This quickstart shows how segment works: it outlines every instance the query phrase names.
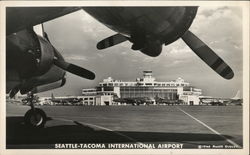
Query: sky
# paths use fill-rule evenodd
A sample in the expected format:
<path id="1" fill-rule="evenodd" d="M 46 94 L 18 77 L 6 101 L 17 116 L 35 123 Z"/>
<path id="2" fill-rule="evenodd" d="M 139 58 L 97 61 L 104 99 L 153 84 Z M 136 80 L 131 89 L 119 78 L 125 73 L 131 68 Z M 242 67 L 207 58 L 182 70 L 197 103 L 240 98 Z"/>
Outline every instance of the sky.
<path id="1" fill-rule="evenodd" d="M 208 66 L 180 39 L 169 45 L 163 47 L 161 55 L 157 57 L 150 57 L 145 55 L 139 51 L 134 51 L 130 49 L 132 44 L 128 41 L 104 50 L 96 50 L 96 44 L 101 40 L 116 33 L 100 23 L 92 17 L 82 10 L 61 17 L 50 21 L 44 24 L 45 30 L 48 34 L 51 42 L 61 53 L 67 61 L 76 64 L 94 72 L 96 76 L 95 80 L 89 80 L 81 78 L 70 73 L 67 73 L 67 82 L 63 87 L 50 91 L 38 94 L 41 96 L 50 96 L 52 92 L 56 96 L 81 95 L 81 88 L 92 88 L 98 85 L 104 78 L 111 77 L 118 80 L 127 81 L 135 81 L 135 78 L 142 77 L 142 70 L 152 70 L 153 74 L 157 81 L 167 81 L 174 80 L 180 77 L 193 86 L 201 88 L 204 96 L 225 97 L 233 97 L 239 89 L 242 93 L 243 62 L 242 27 L 242 11 L 240 7 L 199 7 L 196 17 L 189 29 L 218 54 L 234 71 L 234 79 L 227 80 L 218 75 Z"/>

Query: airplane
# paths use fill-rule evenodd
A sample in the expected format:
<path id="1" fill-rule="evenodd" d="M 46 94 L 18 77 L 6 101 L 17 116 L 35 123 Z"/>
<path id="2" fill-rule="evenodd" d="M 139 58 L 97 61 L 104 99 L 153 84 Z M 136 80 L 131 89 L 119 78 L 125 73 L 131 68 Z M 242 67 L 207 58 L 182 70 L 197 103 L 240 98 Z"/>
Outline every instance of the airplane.
<path id="1" fill-rule="evenodd" d="M 33 29 L 33 26 L 37 25 L 67 14 L 82 9 L 75 7 L 7 7 L 6 10 L 6 94 L 7 92 L 12 99 L 19 91 L 22 94 L 27 94 L 27 101 L 32 108 L 26 112 L 24 116 L 24 120 L 26 125 L 36 128 L 43 128 L 47 119 L 45 112 L 43 110 L 34 107 L 34 94 L 61 87 L 66 83 L 66 71 L 86 79 L 92 80 L 95 78 L 95 74 L 88 70 L 65 61 L 63 57 L 60 53 L 51 43 L 47 34 L 43 28 L 43 35 L 37 35 Z"/>
<path id="2" fill-rule="evenodd" d="M 163 44 L 167 45 L 175 41 L 180 38 L 206 63 L 214 70 L 225 79 L 229 79 L 233 78 L 234 74 L 232 70 L 218 55 L 196 36 L 188 30 L 192 23 L 196 15 L 198 8 L 197 6 L 187 7 L 176 6 L 174 7 L 6 7 L 6 91 L 12 98 L 17 93 L 26 94 L 32 92 L 28 95 L 31 108 L 25 115 L 25 119 L 27 124 L 34 127 L 44 127 L 46 115 L 41 109 L 35 108 L 32 102 L 33 94 L 61 87 L 65 84 L 66 80 L 65 75 L 65 70 L 81 77 L 86 78 L 91 80 L 95 78 L 95 74 L 90 71 L 65 61 L 60 53 L 51 43 L 47 34 L 44 30 L 42 36 L 36 34 L 33 29 L 33 26 L 38 25 L 70 13 L 83 9 L 97 20 L 118 33 L 103 40 L 97 44 L 97 49 L 104 49 L 128 40 L 132 43 L 132 50 L 138 50 L 147 55 L 155 57 L 161 54 Z"/>
<path id="3" fill-rule="evenodd" d="M 235 96 L 231 98 L 224 98 L 216 97 L 204 96 L 200 97 L 200 101 L 204 104 L 205 102 L 205 104 L 216 105 L 242 105 L 243 101 L 243 100 L 244 99 L 240 98 L 240 91 L 238 90 Z"/>
<path id="4" fill-rule="evenodd" d="M 130 98 L 117 98 L 112 101 L 117 102 L 124 104 L 122 103 L 131 104 L 134 106 L 134 105 L 138 105 L 139 106 L 140 104 L 144 104 L 148 105 L 153 103 L 154 101 L 152 100 L 148 97 L 134 97 Z"/>
<path id="5" fill-rule="evenodd" d="M 226 79 L 232 79 L 234 75 L 232 70 L 217 54 L 195 35 L 190 31 L 188 30 L 192 23 L 197 13 L 198 7 L 196 6 L 182 6 L 175 7 L 169 7 L 83 7 L 83 9 L 93 17 L 106 26 L 117 33 L 109 37 L 108 37 L 97 43 L 97 49 L 105 49 L 129 40 L 132 44 L 131 49 L 134 50 L 138 50 L 147 55 L 155 57 L 161 54 L 163 44 L 167 45 L 181 38 L 193 51 L 196 54 L 208 65 L 216 72 L 221 76 Z"/>
<path id="6" fill-rule="evenodd" d="M 52 103 L 57 103 L 65 105 L 67 105 L 81 102 L 83 99 L 82 98 L 72 97 L 54 97 L 54 96 L 52 92 L 50 101 L 54 102 Z"/>
<path id="7" fill-rule="evenodd" d="M 174 105 L 178 105 L 183 103 L 183 101 L 181 100 L 171 100 L 163 98 L 159 98 L 156 100 L 156 104 L 161 104 Z"/>

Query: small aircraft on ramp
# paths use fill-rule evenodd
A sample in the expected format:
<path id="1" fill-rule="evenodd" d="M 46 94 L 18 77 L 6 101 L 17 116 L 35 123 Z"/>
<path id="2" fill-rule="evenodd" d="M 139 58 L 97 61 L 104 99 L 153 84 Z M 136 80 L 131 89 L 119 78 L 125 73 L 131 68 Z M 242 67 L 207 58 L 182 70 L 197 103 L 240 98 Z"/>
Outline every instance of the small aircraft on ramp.
<path id="1" fill-rule="evenodd" d="M 242 105 L 243 101 L 242 97 L 241 99 L 240 96 L 240 91 L 238 90 L 235 96 L 231 98 L 227 98 L 213 97 L 205 97 L 207 96 L 200 97 L 200 99 L 201 103 L 205 104 L 216 105 Z"/>
<path id="2" fill-rule="evenodd" d="M 53 93 L 52 95 L 51 93 L 51 97 L 50 101 L 54 103 L 60 103 L 58 104 L 68 105 L 81 102 L 83 99 L 82 98 L 72 97 L 67 97 L 69 96 L 63 97 L 54 97 Z"/>
<path id="3" fill-rule="evenodd" d="M 118 98 L 113 100 L 114 102 L 118 102 L 124 104 L 124 103 L 128 104 L 132 104 L 133 106 L 136 105 L 147 104 L 145 105 L 153 104 L 154 101 L 148 97 L 136 97 L 132 98 Z"/>
<path id="4" fill-rule="evenodd" d="M 156 100 L 156 104 L 160 104 L 171 105 L 178 105 L 183 104 L 183 101 L 181 100 L 173 100 L 157 97 L 159 98 L 154 99 Z"/>

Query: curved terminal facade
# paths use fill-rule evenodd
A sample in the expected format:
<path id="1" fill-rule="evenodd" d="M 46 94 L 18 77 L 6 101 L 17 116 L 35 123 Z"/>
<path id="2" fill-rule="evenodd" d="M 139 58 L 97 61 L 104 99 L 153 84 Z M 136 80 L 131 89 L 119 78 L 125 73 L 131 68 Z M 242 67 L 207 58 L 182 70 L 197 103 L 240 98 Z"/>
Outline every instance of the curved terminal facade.
<path id="1" fill-rule="evenodd" d="M 124 99 L 147 98 L 151 100 L 153 104 L 156 104 L 173 103 L 173 101 L 182 101 L 182 104 L 195 105 L 199 104 L 199 97 L 202 93 L 201 89 L 197 89 L 197 88 L 190 86 L 190 83 L 186 82 L 181 78 L 177 78 L 176 80 L 165 82 L 161 82 L 157 81 L 152 75 L 152 71 L 143 71 L 143 78 L 137 78 L 135 82 L 129 81 L 114 80 L 113 78 L 109 77 L 98 84 L 100 85 L 95 88 L 89 89 L 82 89 L 83 96 L 88 97 L 95 98 L 95 102 L 90 102 L 96 105 L 108 105 L 115 104 L 114 99 L 119 98 Z M 161 102 L 158 102 L 157 98 L 161 99 Z M 85 104 L 89 104 L 87 98 Z"/>

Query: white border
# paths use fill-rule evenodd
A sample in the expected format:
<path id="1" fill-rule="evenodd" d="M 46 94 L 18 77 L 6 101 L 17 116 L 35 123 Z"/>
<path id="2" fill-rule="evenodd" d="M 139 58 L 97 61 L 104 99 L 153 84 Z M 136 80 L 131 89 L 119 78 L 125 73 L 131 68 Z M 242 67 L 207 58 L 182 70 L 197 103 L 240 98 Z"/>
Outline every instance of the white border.
<path id="1" fill-rule="evenodd" d="M 1 89 L 0 102 L 1 105 L 0 110 L 0 138 L 1 136 L 0 145 L 0 154 L 8 155 L 19 154 L 58 154 L 62 155 L 67 154 L 111 154 L 109 155 L 116 154 L 166 154 L 183 154 L 187 155 L 200 154 L 206 154 L 210 155 L 215 154 L 240 155 L 244 155 L 249 154 L 249 87 L 249 22 L 249 7 L 250 3 L 247 1 L 69 1 L 13 1 L 0 1 L 0 20 L 1 18 L 0 25 L 0 60 L 1 58 L 0 65 L 1 74 L 0 79 L 0 91 Z M 222 149 L 201 149 L 203 150 L 195 149 L 169 150 L 170 149 L 150 149 L 134 150 L 130 149 L 122 150 L 123 149 L 115 150 L 92 150 L 88 149 L 84 150 L 58 150 L 54 149 L 44 150 L 34 149 L 30 150 L 26 149 L 11 150 L 11 149 L 6 150 L 5 147 L 6 132 L 5 125 L 6 121 L 5 90 L 5 71 L 5 32 L 5 11 L 5 7 L 10 6 L 84 6 L 108 6 L 112 5 L 121 6 L 132 6 L 136 5 L 145 6 L 164 6 L 162 5 L 171 6 L 191 6 L 195 5 L 200 6 L 239 6 L 243 8 L 243 64 L 243 98 L 244 102 L 243 109 L 243 149 L 230 150 Z"/>

